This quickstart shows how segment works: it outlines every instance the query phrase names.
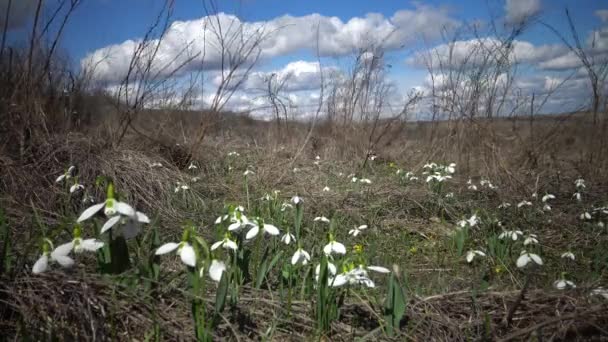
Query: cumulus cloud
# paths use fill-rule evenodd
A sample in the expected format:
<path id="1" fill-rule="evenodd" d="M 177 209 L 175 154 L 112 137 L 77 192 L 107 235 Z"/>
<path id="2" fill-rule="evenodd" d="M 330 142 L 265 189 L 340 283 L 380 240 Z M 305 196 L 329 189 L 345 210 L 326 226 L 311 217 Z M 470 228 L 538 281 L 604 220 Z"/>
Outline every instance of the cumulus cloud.
<path id="1" fill-rule="evenodd" d="M 505 19 L 507 23 L 512 24 L 519 24 L 523 22 L 527 19 L 539 13 L 541 9 L 541 0 L 506 0 L 504 9 L 505 11 Z"/>
<path id="2" fill-rule="evenodd" d="M 468 66 L 473 67 L 492 62 L 493 60 L 498 58 L 504 50 L 503 43 L 495 38 L 486 38 L 456 41 L 448 44 L 442 44 L 426 51 L 416 53 L 405 61 L 410 65 L 424 68 L 430 66 L 434 68 L 460 68 Z M 531 43 L 524 41 L 516 40 L 512 42 L 511 52 L 509 56 L 510 62 L 515 63 L 521 63 L 534 64 L 539 62 L 557 57 L 566 53 L 567 49 L 564 45 L 541 45 L 537 46 Z"/>
<path id="3" fill-rule="evenodd" d="M 397 11 L 390 17 L 375 13 L 370 13 L 365 16 L 352 18 L 345 22 L 339 18 L 313 14 L 297 17 L 285 15 L 266 21 L 250 22 L 242 21 L 235 16 L 223 13 L 194 20 L 173 22 L 160 43 L 154 66 L 159 70 L 172 70 L 175 66 L 184 65 L 184 70 L 203 67 L 208 70 L 218 69 L 221 65 L 220 40 L 215 33 L 218 24 L 222 26 L 227 50 L 233 57 L 242 50 L 240 35 L 242 31 L 247 38 L 251 35 L 264 36 L 263 41 L 253 49 L 253 55 L 268 58 L 286 55 L 304 50 L 316 51 L 318 38 L 319 53 L 323 56 L 341 56 L 369 46 L 381 44 L 385 49 L 392 50 L 413 44 L 421 35 L 430 40 L 440 37 L 442 30 L 457 27 L 460 23 L 449 16 L 447 9 L 418 4 L 414 9 Z M 94 68 L 95 78 L 110 82 L 119 81 L 127 72 L 131 58 L 141 41 L 134 39 L 101 48 L 88 54 L 81 62 L 82 67 Z M 159 40 L 153 40 L 150 45 L 154 46 Z"/>

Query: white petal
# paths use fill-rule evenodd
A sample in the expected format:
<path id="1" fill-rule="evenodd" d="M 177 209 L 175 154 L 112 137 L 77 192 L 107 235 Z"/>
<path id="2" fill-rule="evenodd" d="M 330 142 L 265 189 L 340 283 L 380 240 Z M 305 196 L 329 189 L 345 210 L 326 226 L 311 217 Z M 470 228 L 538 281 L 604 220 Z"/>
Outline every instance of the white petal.
<path id="1" fill-rule="evenodd" d="M 346 250 L 344 245 L 341 243 L 337 242 L 333 242 L 332 245 L 332 251 L 339 254 L 346 254 Z"/>
<path id="2" fill-rule="evenodd" d="M 233 241 L 228 239 L 224 244 L 224 248 L 231 249 L 235 251 L 239 248 L 238 247 L 237 243 Z"/>
<path id="3" fill-rule="evenodd" d="M 329 284 L 333 287 L 338 287 L 344 285 L 348 282 L 348 278 L 344 275 L 340 274 L 341 275 L 337 275 L 336 277 L 332 279 L 330 278 L 329 280 Z"/>
<path id="4" fill-rule="evenodd" d="M 294 265 L 295 265 L 300 262 L 302 254 L 302 250 L 301 249 L 297 249 L 299 250 L 296 250 L 291 259 L 291 264 Z"/>
<path id="5" fill-rule="evenodd" d="M 66 267 L 70 267 L 74 264 L 74 260 L 71 258 L 67 256 L 63 255 L 57 255 L 53 257 L 54 260 L 58 262 L 61 266 Z"/>
<path id="6" fill-rule="evenodd" d="M 55 183 L 59 183 L 65 179 L 67 177 L 65 176 L 67 175 L 63 174 L 59 176 L 58 176 L 55 182 Z"/>
<path id="7" fill-rule="evenodd" d="M 86 209 L 80 216 L 77 220 L 78 223 L 88 219 L 94 215 L 102 209 L 105 205 L 105 203 L 100 203 L 92 206 Z"/>
<path id="8" fill-rule="evenodd" d="M 82 241 L 80 245 L 84 250 L 89 251 L 95 251 L 104 246 L 104 243 L 95 239 L 86 239 Z"/>
<path id="9" fill-rule="evenodd" d="M 173 251 L 179 247 L 179 244 L 177 243 L 169 242 L 171 243 L 167 243 L 161 246 L 156 250 L 155 255 L 162 255 Z"/>
<path id="10" fill-rule="evenodd" d="M 181 248 L 179 252 L 180 257 L 183 263 L 189 266 L 194 267 L 195 267 L 196 263 L 196 256 L 193 247 L 186 243 Z"/>
<path id="11" fill-rule="evenodd" d="M 212 243 L 211 249 L 212 251 L 215 250 L 221 246 L 224 242 L 224 240 L 219 240 L 221 241 L 218 241 L 213 244 Z"/>
<path id="12" fill-rule="evenodd" d="M 367 269 L 373 271 L 380 273 L 390 273 L 390 270 L 384 267 L 378 266 L 368 266 Z"/>
<path id="13" fill-rule="evenodd" d="M 242 226 L 242 224 L 238 222 L 234 222 L 236 223 L 233 223 L 228 226 L 228 230 L 230 231 L 234 231 L 239 230 Z"/>
<path id="14" fill-rule="evenodd" d="M 518 268 L 522 268 L 526 266 L 530 260 L 529 256 L 527 254 L 523 254 L 517 259 L 516 264 Z"/>
<path id="15" fill-rule="evenodd" d="M 538 255 L 531 253 L 529 255 L 532 260 L 537 264 L 539 265 L 543 265 L 543 261 L 542 260 Z"/>
<path id="16" fill-rule="evenodd" d="M 212 260 L 211 264 L 209 268 L 209 275 L 211 279 L 217 282 L 221 280 L 222 273 L 226 270 L 226 266 L 224 262 L 216 260 Z"/>
<path id="17" fill-rule="evenodd" d="M 120 221 L 121 217 L 117 215 L 118 216 L 114 216 L 107 220 L 104 224 L 101 229 L 100 234 L 102 234 L 109 230 L 110 229 Z"/>
<path id="18" fill-rule="evenodd" d="M 324 246 L 323 250 L 326 255 L 330 255 L 332 251 L 332 245 L 333 244 L 329 243 L 328 244 Z"/>
<path id="19" fill-rule="evenodd" d="M 248 240 L 253 238 L 257 236 L 259 232 L 259 226 L 257 225 L 253 225 L 253 226 L 247 233 L 245 238 Z"/>
<path id="20" fill-rule="evenodd" d="M 150 218 L 149 220 L 148 216 L 143 213 L 139 212 L 136 212 L 136 218 L 138 222 L 143 223 L 150 223 Z"/>
<path id="21" fill-rule="evenodd" d="M 69 242 L 58 246 L 51 252 L 51 259 L 55 259 L 59 256 L 66 256 L 72 251 L 74 247 L 74 243 L 73 242 Z"/>
<path id="22" fill-rule="evenodd" d="M 270 235 L 271 235 L 275 236 L 280 234 L 280 233 L 279 229 L 275 226 L 270 224 L 264 224 L 264 231 Z"/>
<path id="23" fill-rule="evenodd" d="M 48 256 L 47 254 L 43 254 L 35 263 L 33 266 L 32 271 L 34 274 L 38 274 L 43 272 L 47 270 L 48 266 Z"/>
<path id="24" fill-rule="evenodd" d="M 117 212 L 123 215 L 133 217 L 131 216 L 135 216 L 136 212 L 131 206 L 123 202 L 118 202 L 117 200 L 114 207 Z"/>
<path id="25" fill-rule="evenodd" d="M 475 254 L 474 252 L 470 251 L 468 253 L 467 251 L 466 260 L 469 264 L 470 263 L 473 261 Z"/>

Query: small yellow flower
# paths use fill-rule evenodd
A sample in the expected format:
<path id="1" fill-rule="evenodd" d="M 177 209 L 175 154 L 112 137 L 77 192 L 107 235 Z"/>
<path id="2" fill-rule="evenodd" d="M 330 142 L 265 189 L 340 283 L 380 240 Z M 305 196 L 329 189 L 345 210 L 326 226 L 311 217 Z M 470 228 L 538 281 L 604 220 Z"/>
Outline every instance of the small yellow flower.
<path id="1" fill-rule="evenodd" d="M 363 251 L 363 246 L 359 244 L 355 244 L 353 247 L 353 251 L 358 254 L 361 254 Z"/>
<path id="2" fill-rule="evenodd" d="M 497 266 L 494 268 L 494 272 L 497 274 L 499 274 L 503 272 L 504 270 L 502 266 Z"/>
<path id="3" fill-rule="evenodd" d="M 389 168 L 395 168 L 396 166 L 397 165 L 393 162 L 390 162 L 389 164 Z"/>
<path id="4" fill-rule="evenodd" d="M 415 247 L 411 247 L 409 250 L 410 253 L 412 254 L 416 254 L 418 250 L 417 247 L 413 246 Z"/>

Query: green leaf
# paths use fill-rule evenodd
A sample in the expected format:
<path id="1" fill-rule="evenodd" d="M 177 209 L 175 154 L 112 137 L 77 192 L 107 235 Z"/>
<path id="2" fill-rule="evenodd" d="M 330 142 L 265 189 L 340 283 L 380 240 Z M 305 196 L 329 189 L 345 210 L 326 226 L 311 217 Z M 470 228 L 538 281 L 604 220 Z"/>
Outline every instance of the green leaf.
<path id="1" fill-rule="evenodd" d="M 216 315 L 222 312 L 225 306 L 226 299 L 228 291 L 229 283 L 227 272 L 223 272 L 218 286 L 216 294 L 215 309 Z"/>
<path id="2" fill-rule="evenodd" d="M 395 330 L 399 328 L 401 320 L 405 314 L 406 308 L 406 302 L 403 290 L 394 274 L 392 274 L 389 283 L 388 293 L 385 304 L 384 317 L 387 325 L 386 329 L 389 336 L 394 336 Z"/>

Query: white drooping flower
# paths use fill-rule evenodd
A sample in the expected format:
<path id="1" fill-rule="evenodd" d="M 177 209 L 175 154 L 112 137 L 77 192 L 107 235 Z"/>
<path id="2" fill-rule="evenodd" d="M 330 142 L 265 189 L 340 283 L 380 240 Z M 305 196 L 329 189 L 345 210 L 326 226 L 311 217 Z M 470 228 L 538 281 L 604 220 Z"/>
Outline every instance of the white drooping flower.
<path id="1" fill-rule="evenodd" d="M 519 258 L 517 259 L 516 264 L 518 268 L 522 268 L 526 267 L 531 261 L 534 264 L 541 266 L 543 265 L 543 262 L 541 258 L 537 254 L 526 252 L 526 250 L 522 251 Z"/>
<path id="2" fill-rule="evenodd" d="M 247 177 L 247 176 L 256 174 L 254 172 L 250 170 L 246 170 L 243 174 L 243 176 Z"/>
<path id="3" fill-rule="evenodd" d="M 182 183 L 178 181 L 178 182 L 175 183 L 177 184 L 174 190 L 175 193 L 179 193 L 177 192 L 182 191 L 184 192 L 190 190 L 190 188 L 187 184 L 183 183 Z"/>
<path id="4" fill-rule="evenodd" d="M 576 286 L 572 281 L 564 279 L 559 279 L 554 282 L 554 287 L 559 290 L 563 290 L 567 288 L 576 288 Z"/>
<path id="5" fill-rule="evenodd" d="M 580 190 L 581 189 L 586 189 L 585 180 L 581 178 L 574 180 L 575 187 Z"/>
<path id="6" fill-rule="evenodd" d="M 193 163 L 195 162 L 191 162 L 189 166 L 188 165 L 188 170 L 194 170 L 199 168 Z"/>
<path id="7" fill-rule="evenodd" d="M 575 260 L 575 256 L 572 252 L 568 251 L 569 252 L 566 252 L 562 254 L 561 253 L 561 258 L 565 258 L 570 259 L 574 261 Z"/>
<path id="8" fill-rule="evenodd" d="M 359 235 L 362 231 L 368 228 L 368 226 L 366 225 L 360 225 L 359 227 L 355 227 L 354 229 L 349 230 L 348 234 L 353 236 L 355 237 Z"/>
<path id="9" fill-rule="evenodd" d="M 303 203 L 303 199 L 300 197 L 296 195 L 291 198 L 291 202 L 295 205 L 299 205 L 299 204 Z"/>
<path id="10" fill-rule="evenodd" d="M 547 194 L 543 196 L 541 200 L 543 202 L 548 202 L 546 201 L 551 200 L 557 198 L 553 195 L 551 194 Z"/>
<path id="11" fill-rule="evenodd" d="M 366 178 L 361 178 L 363 179 L 359 179 L 359 182 L 365 184 L 370 184 L 372 183 L 371 180 L 370 180 Z"/>
<path id="12" fill-rule="evenodd" d="M 84 187 L 83 185 L 76 182 L 70 187 L 69 192 L 72 193 L 73 193 L 80 190 L 84 189 Z"/>
<path id="13" fill-rule="evenodd" d="M 458 227 L 462 228 L 469 227 L 474 227 L 480 222 L 479 217 L 475 214 L 473 214 L 470 218 L 461 220 L 457 222 Z"/>
<path id="14" fill-rule="evenodd" d="M 573 196 L 576 200 L 580 202 L 581 200 L 582 202 L 582 196 L 580 192 L 577 192 L 573 194 Z"/>
<path id="15" fill-rule="evenodd" d="M 123 230 L 123 234 L 126 239 L 129 239 L 137 235 L 139 231 L 140 224 L 145 223 L 147 224 L 150 223 L 150 219 L 143 213 L 136 211 L 134 215 L 128 216 L 124 216 L 116 215 L 111 217 L 105 222 L 100 231 L 100 235 L 104 233 L 116 225 L 117 223 L 122 222 L 124 225 Z"/>
<path id="16" fill-rule="evenodd" d="M 42 254 L 33 265 L 32 271 L 34 274 L 38 274 L 44 272 L 48 269 L 49 263 L 56 262 L 63 267 L 70 267 L 74 264 L 74 260 L 68 256 L 72 249 L 64 247 L 55 249 L 51 252 L 52 244 L 50 241 L 46 240 L 43 246 L 43 252 Z"/>
<path id="17" fill-rule="evenodd" d="M 260 231 L 260 227 L 264 234 L 265 233 L 269 235 L 276 236 L 280 234 L 280 233 L 279 229 L 275 226 L 271 224 L 266 224 L 262 222 L 255 224 L 257 223 L 249 222 L 251 227 L 247 233 L 245 237 L 248 240 L 252 239 L 257 236 Z"/>
<path id="18" fill-rule="evenodd" d="M 341 243 L 334 240 L 333 237 L 330 237 L 330 241 L 324 246 L 323 250 L 326 255 L 338 254 L 342 254 L 342 255 L 346 254 L 346 250 L 345 246 Z"/>
<path id="19" fill-rule="evenodd" d="M 525 206 L 531 206 L 532 204 L 532 202 L 525 200 L 522 201 L 517 204 L 517 208 L 521 208 Z"/>
<path id="20" fill-rule="evenodd" d="M 592 217 L 590 213 L 589 212 L 585 212 L 581 214 L 580 215 L 580 219 L 583 220 L 591 220 Z"/>
<path id="21" fill-rule="evenodd" d="M 325 186 L 322 191 L 325 192 L 329 192 L 330 190 L 331 189 L 327 186 Z"/>
<path id="22" fill-rule="evenodd" d="M 505 230 L 497 237 L 500 239 L 511 239 L 514 241 L 516 241 L 519 237 L 523 236 L 523 232 L 519 230 L 509 231 L 511 230 Z"/>
<path id="23" fill-rule="evenodd" d="M 70 179 L 73 175 L 73 171 L 75 170 L 75 166 L 70 166 L 65 172 L 56 178 L 55 183 L 59 183 L 65 180 Z"/>
<path id="24" fill-rule="evenodd" d="M 104 209 L 104 214 L 109 217 L 113 216 L 118 214 L 126 216 L 131 217 L 136 215 L 136 211 L 129 205 L 123 202 L 118 201 L 114 199 L 114 192 L 113 187 L 111 184 L 108 188 L 107 198 L 104 202 L 96 204 L 88 208 L 81 214 L 77 220 L 78 223 L 82 222 L 92 217 L 102 209 Z"/>
<path id="25" fill-rule="evenodd" d="M 151 168 L 159 168 L 163 166 L 160 162 L 152 162 L 154 163 L 150 163 L 149 166 Z"/>
<path id="26" fill-rule="evenodd" d="M 293 255 L 291 259 L 291 264 L 294 265 L 300 264 L 302 265 L 306 265 L 311 259 L 310 254 L 302 248 L 298 248 Z"/>
<path id="27" fill-rule="evenodd" d="M 451 174 L 454 174 L 456 169 L 454 168 L 456 168 L 456 164 L 454 163 L 450 163 L 445 169 L 445 171 Z"/>
<path id="28" fill-rule="evenodd" d="M 215 242 L 211 247 L 211 251 L 215 250 L 220 247 L 221 247 L 235 251 L 239 248 L 238 247 L 237 243 L 228 236 L 225 236 L 222 240 Z"/>
<path id="29" fill-rule="evenodd" d="M 322 222 L 327 223 L 329 224 L 330 222 L 331 221 L 327 218 L 323 216 L 319 216 L 321 217 L 315 217 L 313 221 L 316 222 L 320 222 L 318 221 Z"/>
<path id="30" fill-rule="evenodd" d="M 526 238 L 523 243 L 526 247 L 526 245 L 534 244 L 538 244 L 537 234 L 529 234 Z"/>
<path id="31" fill-rule="evenodd" d="M 220 260 L 213 259 L 209 267 L 209 274 L 210 278 L 216 282 L 220 282 L 222 275 L 226 270 L 227 269 L 226 264 L 222 261 L 218 261 Z M 203 271 L 202 268 L 201 271 Z"/>
<path id="32" fill-rule="evenodd" d="M 507 202 L 505 202 L 501 203 L 498 207 L 500 209 L 506 209 L 510 207 L 511 205 L 511 204 Z"/>
<path id="33" fill-rule="evenodd" d="M 486 255 L 483 251 L 477 250 L 469 250 L 466 255 L 466 261 L 469 263 L 471 263 L 474 259 L 476 256 L 485 257 Z"/>
<path id="34" fill-rule="evenodd" d="M 287 232 L 281 237 L 281 241 L 285 244 L 288 245 L 292 242 L 290 241 L 296 241 L 296 239 L 294 235 L 289 232 Z"/>
<path id="35" fill-rule="evenodd" d="M 331 284 L 333 281 L 333 276 L 335 276 L 337 272 L 337 268 L 336 267 L 333 263 L 329 262 L 327 262 L 327 269 L 329 273 L 328 278 L 328 284 Z M 320 269 L 321 265 L 319 263 L 315 268 L 315 282 L 319 283 L 318 282 L 318 281 L 320 274 Z"/>
<path id="36" fill-rule="evenodd" d="M 597 287 L 591 291 L 591 295 L 594 295 L 603 297 L 603 298 L 608 300 L 608 289 L 606 289 L 603 287 Z"/>
<path id="37" fill-rule="evenodd" d="M 370 288 L 374 288 L 375 284 L 369 276 L 365 267 L 360 264 L 358 267 L 346 272 L 336 275 L 332 282 L 329 283 L 333 287 L 339 287 L 345 285 L 357 285 L 364 286 Z M 381 273 L 390 273 L 389 270 L 382 267 L 376 266 L 371 266 L 366 269 L 375 270 Z"/>
<path id="38" fill-rule="evenodd" d="M 161 255 L 169 253 L 173 251 L 177 250 L 177 254 L 179 255 L 182 262 L 186 265 L 192 267 L 196 267 L 196 255 L 193 247 L 186 241 L 182 241 L 181 243 L 175 243 L 173 242 L 167 243 L 161 246 L 156 250 L 155 255 Z"/>
<path id="39" fill-rule="evenodd" d="M 230 157 L 238 157 L 241 155 L 238 152 L 234 151 L 230 152 L 227 155 Z"/>

